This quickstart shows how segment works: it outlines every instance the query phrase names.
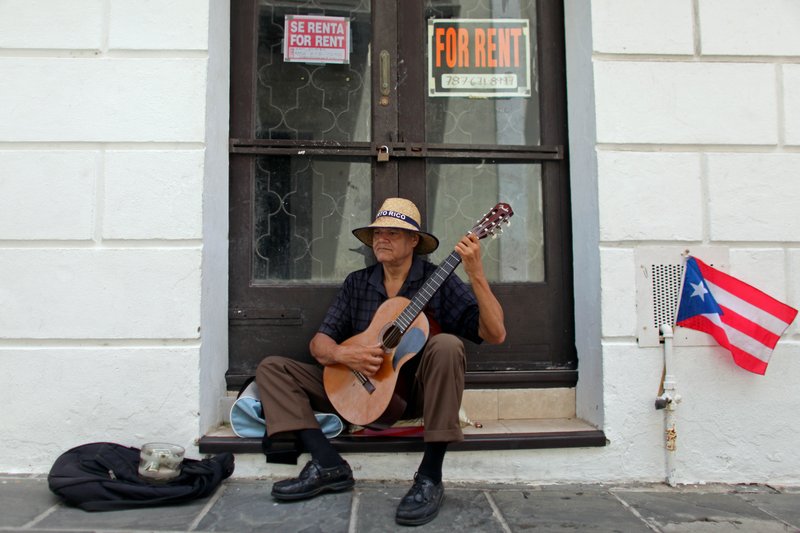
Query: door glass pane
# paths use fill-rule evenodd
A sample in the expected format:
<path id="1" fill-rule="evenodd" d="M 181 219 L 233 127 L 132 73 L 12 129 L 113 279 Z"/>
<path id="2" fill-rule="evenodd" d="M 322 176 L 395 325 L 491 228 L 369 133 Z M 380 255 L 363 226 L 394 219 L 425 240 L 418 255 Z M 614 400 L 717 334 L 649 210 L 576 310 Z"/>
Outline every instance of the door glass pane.
<path id="1" fill-rule="evenodd" d="M 257 158 L 253 198 L 253 283 L 260 284 L 340 283 L 349 272 L 366 266 L 369 252 L 351 233 L 353 229 L 370 224 L 371 210 L 371 164 L 368 160 L 358 161 L 329 160 L 306 157 L 270 156 Z"/>
<path id="2" fill-rule="evenodd" d="M 370 45 L 371 33 L 369 0 L 340 0 L 336 2 L 314 1 L 272 2 L 264 0 L 260 4 L 256 83 L 257 108 L 255 130 L 256 138 L 270 139 L 358 141 L 370 141 Z M 313 15 L 347 17 L 350 21 L 351 50 L 349 64 L 320 64 L 283 61 L 284 20 L 286 15 Z"/>
<path id="3" fill-rule="evenodd" d="M 428 162 L 427 175 L 428 229 L 440 239 L 440 247 L 430 258 L 436 265 L 444 260 L 461 237 L 499 201 L 511 204 L 514 214 L 498 239 L 487 238 L 482 241 L 482 259 L 489 282 L 540 282 L 544 280 L 543 223 L 541 173 L 541 166 L 533 163 L 510 163 L 480 162 L 456 163 L 434 160 Z M 457 269 L 456 273 L 465 278 L 463 269 Z"/>
<path id="4" fill-rule="evenodd" d="M 538 73 L 536 58 L 536 1 L 530 0 L 426 0 L 426 19 L 516 19 L 528 21 L 530 49 L 530 95 L 514 97 L 458 96 L 430 96 L 432 80 L 428 78 L 426 105 L 426 141 L 432 143 L 502 145 L 540 145 Z M 496 75 L 503 76 L 508 74 L 509 70 L 501 65 L 499 61 L 492 61 L 498 66 L 477 68 L 476 64 L 480 62 L 485 65 L 488 58 L 500 43 L 499 37 L 495 40 L 485 37 L 476 45 L 477 38 L 469 32 L 464 32 L 464 38 L 453 38 L 446 47 L 447 39 L 442 39 L 442 45 L 456 57 L 464 58 L 460 65 L 452 71 L 462 78 L 487 83 Z M 425 65 L 430 61 L 426 54 Z"/>

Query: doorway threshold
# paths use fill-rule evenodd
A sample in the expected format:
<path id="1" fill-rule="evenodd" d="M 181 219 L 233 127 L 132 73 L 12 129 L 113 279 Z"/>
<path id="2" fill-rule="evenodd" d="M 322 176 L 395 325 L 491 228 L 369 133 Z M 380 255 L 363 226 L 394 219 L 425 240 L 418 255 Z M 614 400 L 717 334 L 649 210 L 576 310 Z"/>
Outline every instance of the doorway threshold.
<path id="1" fill-rule="evenodd" d="M 603 431 L 582 420 L 574 418 L 553 419 L 528 419 L 492 420 L 481 423 L 481 427 L 469 426 L 464 428 L 464 441 L 451 444 L 448 449 L 454 451 L 469 451 L 591 447 L 602 447 L 608 443 Z M 340 453 L 365 453 L 418 452 L 423 450 L 424 444 L 421 435 L 409 436 L 383 436 L 374 434 L 364 435 L 343 433 L 330 441 Z M 238 438 L 228 426 L 222 426 L 199 439 L 199 453 L 210 454 L 225 452 L 240 453 L 261 453 L 261 438 Z"/>

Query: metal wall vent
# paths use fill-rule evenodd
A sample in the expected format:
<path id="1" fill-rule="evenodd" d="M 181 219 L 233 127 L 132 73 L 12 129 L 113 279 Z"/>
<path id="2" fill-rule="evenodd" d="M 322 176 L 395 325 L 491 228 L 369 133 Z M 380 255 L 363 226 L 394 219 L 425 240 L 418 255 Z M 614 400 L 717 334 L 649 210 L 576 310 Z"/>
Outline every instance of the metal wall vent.
<path id="1" fill-rule="evenodd" d="M 660 346 L 660 328 L 662 324 L 674 324 L 683 275 L 685 247 L 660 247 L 656 248 L 644 247 L 636 249 L 637 274 L 636 279 L 637 303 L 637 340 L 640 347 Z M 690 248 L 688 251 L 717 268 L 726 269 L 728 262 L 728 248 Z M 707 334 L 682 328 L 676 330 L 675 345 L 708 345 L 714 342 Z"/>
<path id="2" fill-rule="evenodd" d="M 654 320 L 652 325 L 656 328 L 660 328 L 661 324 L 673 324 L 678 302 L 684 268 L 683 264 L 655 264 L 650 266 L 652 277 L 653 316 Z"/>

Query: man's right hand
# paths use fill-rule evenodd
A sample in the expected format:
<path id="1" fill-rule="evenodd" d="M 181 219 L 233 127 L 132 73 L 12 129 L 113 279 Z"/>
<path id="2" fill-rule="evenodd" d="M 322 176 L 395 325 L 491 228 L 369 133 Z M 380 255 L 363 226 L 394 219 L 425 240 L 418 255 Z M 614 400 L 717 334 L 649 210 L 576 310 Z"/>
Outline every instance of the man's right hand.
<path id="1" fill-rule="evenodd" d="M 349 344 L 347 345 L 339 345 L 335 357 L 338 363 L 342 364 L 353 370 L 361 373 L 368 377 L 372 376 L 378 372 L 384 360 L 384 350 L 379 346 L 368 346 L 357 344 Z"/>
<path id="2" fill-rule="evenodd" d="M 342 364 L 353 370 L 361 373 L 369 377 L 377 373 L 384 359 L 385 353 L 379 345 L 369 346 L 354 343 L 338 345 L 330 336 L 317 332 L 309 344 L 311 353 L 319 363 L 325 366 L 336 364 Z"/>

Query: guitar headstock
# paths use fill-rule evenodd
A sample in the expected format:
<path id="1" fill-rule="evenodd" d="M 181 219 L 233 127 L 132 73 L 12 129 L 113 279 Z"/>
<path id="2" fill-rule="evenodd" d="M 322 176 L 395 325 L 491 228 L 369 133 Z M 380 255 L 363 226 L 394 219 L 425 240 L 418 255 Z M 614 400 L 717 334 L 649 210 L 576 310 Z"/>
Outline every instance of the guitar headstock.
<path id="1" fill-rule="evenodd" d="M 509 224 L 510 217 L 513 216 L 513 210 L 509 204 L 500 202 L 482 218 L 478 222 L 469 232 L 474 234 L 480 239 L 490 236 L 496 236 L 497 232 L 501 231 L 503 224 Z"/>

